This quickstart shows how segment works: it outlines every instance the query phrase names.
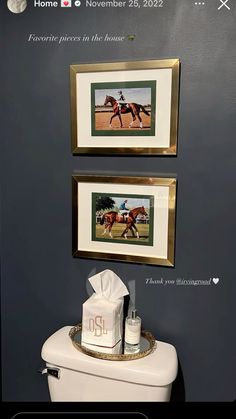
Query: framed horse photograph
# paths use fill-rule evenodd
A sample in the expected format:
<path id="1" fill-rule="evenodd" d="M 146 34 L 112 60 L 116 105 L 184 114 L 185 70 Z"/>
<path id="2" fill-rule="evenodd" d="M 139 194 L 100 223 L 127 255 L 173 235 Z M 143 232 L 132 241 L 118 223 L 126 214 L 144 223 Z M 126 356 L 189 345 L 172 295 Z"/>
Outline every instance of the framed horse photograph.
<path id="1" fill-rule="evenodd" d="M 130 155 L 177 155 L 178 116 L 179 100 L 179 70 L 180 64 L 179 59 L 173 59 L 125 62 L 70 65 L 71 93 L 71 118 L 72 150 L 73 154 L 121 154 Z"/>
<path id="2" fill-rule="evenodd" d="M 85 258 L 116 260 L 138 263 L 168 266 L 174 266 L 175 219 L 176 197 L 176 178 L 157 177 L 103 176 L 78 174 L 72 176 L 73 198 L 73 256 Z"/>

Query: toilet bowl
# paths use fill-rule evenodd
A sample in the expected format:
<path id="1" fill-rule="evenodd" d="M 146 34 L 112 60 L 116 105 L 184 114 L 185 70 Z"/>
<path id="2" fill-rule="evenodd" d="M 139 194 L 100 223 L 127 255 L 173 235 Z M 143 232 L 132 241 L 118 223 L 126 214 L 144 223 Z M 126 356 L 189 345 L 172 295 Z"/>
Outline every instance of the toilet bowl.
<path id="1" fill-rule="evenodd" d="M 75 402 L 96 401 L 169 401 L 171 392 L 171 386 L 177 375 L 177 356 L 175 348 L 170 344 L 158 341 L 156 343 L 156 347 L 152 353 L 145 357 L 139 359 L 128 361 L 115 361 L 99 359 L 91 357 L 81 352 L 74 347 L 69 336 L 69 332 L 72 326 L 66 326 L 59 330 L 46 340 L 43 346 L 41 355 L 46 364 L 44 371 L 48 377 L 48 383 L 50 395 L 52 401 L 71 401 Z"/>

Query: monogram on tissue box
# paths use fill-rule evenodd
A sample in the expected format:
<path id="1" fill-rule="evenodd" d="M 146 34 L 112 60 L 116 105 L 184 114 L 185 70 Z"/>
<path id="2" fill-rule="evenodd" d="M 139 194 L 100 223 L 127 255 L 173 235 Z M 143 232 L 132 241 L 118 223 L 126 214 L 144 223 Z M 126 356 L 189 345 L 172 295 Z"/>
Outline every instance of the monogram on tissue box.
<path id="1" fill-rule="evenodd" d="M 123 308 L 124 296 L 129 294 L 127 288 L 118 276 L 110 270 L 106 270 L 93 276 L 89 280 L 95 292 L 83 305 L 82 326 L 82 344 L 86 345 L 87 344 L 112 348 L 122 339 L 123 313 Z"/>

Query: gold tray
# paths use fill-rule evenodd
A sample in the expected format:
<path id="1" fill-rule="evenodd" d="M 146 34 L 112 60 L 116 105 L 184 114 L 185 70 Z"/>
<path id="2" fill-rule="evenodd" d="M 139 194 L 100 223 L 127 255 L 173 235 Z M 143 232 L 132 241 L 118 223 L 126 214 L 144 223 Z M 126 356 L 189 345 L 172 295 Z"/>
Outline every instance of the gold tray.
<path id="1" fill-rule="evenodd" d="M 95 351 L 87 348 L 81 344 L 81 340 L 82 324 L 78 324 L 70 329 L 69 335 L 75 348 L 87 355 L 100 359 L 110 360 L 117 361 L 128 361 L 137 359 L 142 358 L 148 355 L 153 352 L 156 348 L 156 341 L 153 335 L 149 331 L 143 330 L 141 332 L 140 348 L 139 352 L 133 353 L 124 353 L 124 349 L 122 348 L 123 353 L 117 354 L 109 354 Z"/>

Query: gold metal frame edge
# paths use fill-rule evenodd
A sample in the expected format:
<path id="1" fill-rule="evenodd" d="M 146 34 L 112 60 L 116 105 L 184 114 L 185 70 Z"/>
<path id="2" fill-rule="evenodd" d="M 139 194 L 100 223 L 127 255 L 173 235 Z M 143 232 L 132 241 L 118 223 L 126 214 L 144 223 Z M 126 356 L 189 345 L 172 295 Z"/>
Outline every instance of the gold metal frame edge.
<path id="1" fill-rule="evenodd" d="M 70 87 L 71 109 L 71 133 L 72 151 L 73 155 L 81 155 L 85 154 L 96 155 L 148 155 L 177 156 L 178 129 L 179 107 L 180 58 L 173 58 L 169 59 L 152 60 L 140 61 L 135 61 L 86 64 L 70 64 Z M 169 147 L 146 147 L 142 148 L 132 147 L 127 148 L 101 147 L 81 147 L 78 142 L 77 137 L 77 107 L 76 84 L 76 73 L 115 71 L 155 69 L 165 69 L 170 67 L 172 70 L 172 83 L 171 106 L 170 129 L 170 143 Z"/>
<path id="2" fill-rule="evenodd" d="M 72 177 L 72 253 L 73 257 L 106 260 L 120 261 L 124 262 L 163 266 L 168 267 L 175 267 L 175 234 L 176 212 L 177 179 L 176 177 L 148 177 L 128 176 L 92 175 L 74 174 Z M 78 200 L 78 190 L 77 185 L 79 182 L 90 183 L 104 183 L 135 184 L 154 186 L 164 186 L 169 187 L 168 218 L 168 239 L 167 258 L 143 256 L 128 255 L 121 253 L 117 254 L 95 251 L 79 250 L 78 235 L 78 210 L 77 206 Z"/>

